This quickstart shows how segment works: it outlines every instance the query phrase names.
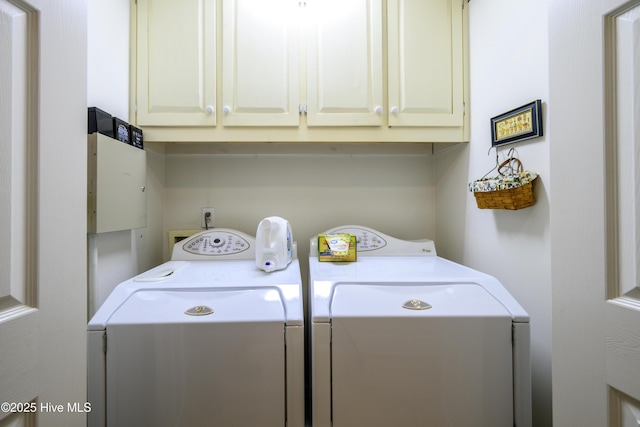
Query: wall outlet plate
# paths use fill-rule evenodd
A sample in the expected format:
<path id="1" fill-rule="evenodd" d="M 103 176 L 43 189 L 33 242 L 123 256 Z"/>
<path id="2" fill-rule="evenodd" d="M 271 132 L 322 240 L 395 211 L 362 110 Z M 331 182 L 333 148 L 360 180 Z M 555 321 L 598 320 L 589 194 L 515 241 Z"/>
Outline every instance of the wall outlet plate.
<path id="1" fill-rule="evenodd" d="M 210 207 L 205 207 L 201 208 L 201 213 L 200 217 L 201 227 L 206 229 L 210 228 L 214 228 L 215 221 L 214 220 L 214 208 Z"/>

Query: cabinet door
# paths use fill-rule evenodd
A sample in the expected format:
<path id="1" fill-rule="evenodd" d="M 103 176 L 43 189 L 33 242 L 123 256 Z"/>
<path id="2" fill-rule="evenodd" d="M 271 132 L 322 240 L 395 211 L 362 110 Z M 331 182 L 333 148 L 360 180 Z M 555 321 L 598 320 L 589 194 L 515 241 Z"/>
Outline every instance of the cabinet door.
<path id="1" fill-rule="evenodd" d="M 88 233 L 100 233 L 146 227 L 147 221 L 146 188 L 146 152 L 127 144 L 98 133 L 88 134 L 88 193 L 87 202 L 88 214 L 87 227 Z"/>
<path id="2" fill-rule="evenodd" d="M 390 126 L 426 126 L 463 127 L 463 90 L 464 84 L 463 65 L 463 16 L 461 0 L 388 0 L 388 32 L 389 122 Z"/>
<path id="3" fill-rule="evenodd" d="M 311 0 L 307 2 L 306 18 L 308 22 L 307 49 L 307 100 L 308 116 L 307 121 L 309 126 L 325 125 L 330 126 L 380 126 L 384 124 L 383 109 L 382 43 L 382 0 Z"/>
<path id="4" fill-rule="evenodd" d="M 136 123 L 141 126 L 215 126 L 215 91 L 216 87 L 215 64 L 216 49 L 215 36 L 216 0 L 182 0 L 178 3 L 172 0 L 137 0 L 137 114 Z"/>
<path id="5" fill-rule="evenodd" d="M 222 90 L 223 105 L 222 122 L 224 126 L 297 126 L 299 122 L 299 29 L 298 31 L 300 9 L 297 0 L 223 0 L 223 83 Z"/>

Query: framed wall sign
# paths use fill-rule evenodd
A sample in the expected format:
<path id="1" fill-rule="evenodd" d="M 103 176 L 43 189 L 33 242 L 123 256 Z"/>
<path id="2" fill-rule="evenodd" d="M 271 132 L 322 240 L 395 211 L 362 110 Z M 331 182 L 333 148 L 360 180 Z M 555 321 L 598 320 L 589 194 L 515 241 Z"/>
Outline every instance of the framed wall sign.
<path id="1" fill-rule="evenodd" d="M 491 118 L 491 125 L 492 147 L 518 142 L 543 135 L 541 100 L 537 100 L 530 103 L 514 109 L 495 117 Z"/>

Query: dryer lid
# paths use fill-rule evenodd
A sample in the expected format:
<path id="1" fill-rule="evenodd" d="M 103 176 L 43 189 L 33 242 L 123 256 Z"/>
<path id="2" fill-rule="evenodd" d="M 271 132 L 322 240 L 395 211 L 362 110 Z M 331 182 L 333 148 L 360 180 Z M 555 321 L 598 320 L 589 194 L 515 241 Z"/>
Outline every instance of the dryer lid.
<path id="1" fill-rule="evenodd" d="M 118 308 L 108 320 L 107 325 L 120 324 L 168 324 L 214 322 L 280 322 L 285 323 L 285 311 L 282 295 L 277 287 L 265 287 L 252 289 L 209 289 L 205 291 L 181 290 L 141 290 L 134 293 Z"/>
<path id="2" fill-rule="evenodd" d="M 330 314 L 331 318 L 342 317 L 390 317 L 426 316 L 433 317 L 505 317 L 512 318 L 510 312 L 494 297 L 481 286 L 473 283 L 440 284 L 424 283 L 379 283 L 340 283 L 335 286 L 331 301 Z"/>

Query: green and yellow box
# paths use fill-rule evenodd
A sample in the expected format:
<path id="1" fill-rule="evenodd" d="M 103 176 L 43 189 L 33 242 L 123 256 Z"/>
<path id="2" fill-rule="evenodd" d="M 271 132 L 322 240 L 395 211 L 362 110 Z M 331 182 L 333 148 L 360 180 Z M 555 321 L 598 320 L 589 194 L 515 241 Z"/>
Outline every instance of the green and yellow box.
<path id="1" fill-rule="evenodd" d="M 321 262 L 353 262 L 357 260 L 357 249 L 356 236 L 342 233 L 338 233 L 334 234 L 318 234 L 318 260 Z"/>

